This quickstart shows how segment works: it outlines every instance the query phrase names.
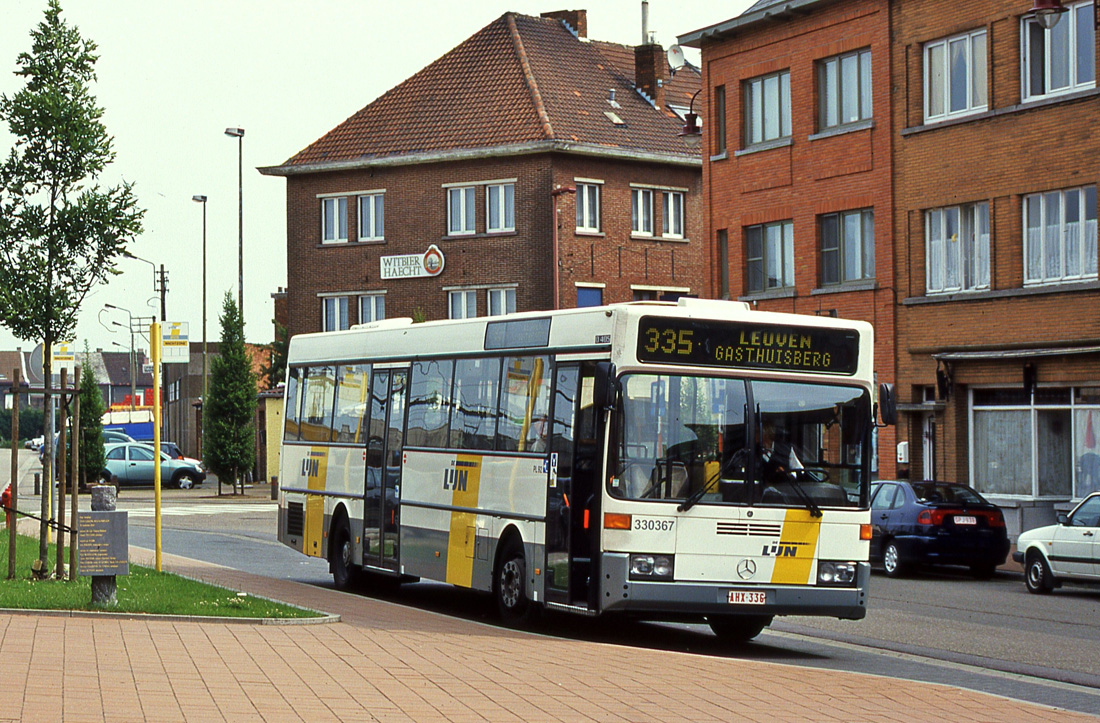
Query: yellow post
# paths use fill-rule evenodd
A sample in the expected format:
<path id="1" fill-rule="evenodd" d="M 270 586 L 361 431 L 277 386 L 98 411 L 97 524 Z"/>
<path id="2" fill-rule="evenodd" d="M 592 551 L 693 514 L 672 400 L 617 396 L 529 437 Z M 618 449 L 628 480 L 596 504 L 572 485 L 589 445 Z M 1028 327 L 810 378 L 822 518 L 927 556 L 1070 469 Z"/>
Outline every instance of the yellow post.
<path id="1" fill-rule="evenodd" d="M 162 349 L 161 328 L 160 323 L 154 320 L 150 327 L 150 336 L 151 358 L 153 369 L 153 389 L 154 453 L 155 457 L 154 476 L 155 504 L 155 568 L 159 573 L 162 569 L 161 557 L 162 551 L 161 522 L 161 484 L 162 480 L 160 451 L 161 437 L 161 391 L 160 366 Z"/>

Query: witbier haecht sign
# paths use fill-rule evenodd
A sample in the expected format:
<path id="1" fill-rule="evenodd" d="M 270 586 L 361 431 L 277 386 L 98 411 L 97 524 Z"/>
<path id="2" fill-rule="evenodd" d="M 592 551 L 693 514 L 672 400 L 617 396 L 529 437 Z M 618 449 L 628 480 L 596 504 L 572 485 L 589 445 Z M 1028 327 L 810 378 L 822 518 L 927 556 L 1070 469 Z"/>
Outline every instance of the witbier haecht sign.
<path id="1" fill-rule="evenodd" d="M 443 270 L 445 262 L 443 252 L 433 243 L 423 254 L 417 254 L 384 256 L 380 257 L 380 267 L 382 280 L 393 279 L 428 277 L 438 276 Z"/>

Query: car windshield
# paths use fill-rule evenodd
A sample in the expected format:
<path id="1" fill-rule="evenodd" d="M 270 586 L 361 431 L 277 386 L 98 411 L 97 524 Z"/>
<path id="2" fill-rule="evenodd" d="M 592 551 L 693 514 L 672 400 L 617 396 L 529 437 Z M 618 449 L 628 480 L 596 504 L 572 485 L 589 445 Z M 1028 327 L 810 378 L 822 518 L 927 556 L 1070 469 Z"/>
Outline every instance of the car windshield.
<path id="1" fill-rule="evenodd" d="M 624 498 L 686 501 L 683 508 L 696 503 L 773 504 L 814 507 L 818 505 L 866 505 L 870 426 L 869 394 L 856 387 L 653 374 L 627 374 L 621 378 L 621 401 L 614 428 L 611 494 Z"/>
<path id="2" fill-rule="evenodd" d="M 915 483 L 911 485 L 917 500 L 922 503 L 934 503 L 941 502 L 961 504 L 985 504 L 986 500 L 973 490 L 965 485 L 927 482 Z"/>

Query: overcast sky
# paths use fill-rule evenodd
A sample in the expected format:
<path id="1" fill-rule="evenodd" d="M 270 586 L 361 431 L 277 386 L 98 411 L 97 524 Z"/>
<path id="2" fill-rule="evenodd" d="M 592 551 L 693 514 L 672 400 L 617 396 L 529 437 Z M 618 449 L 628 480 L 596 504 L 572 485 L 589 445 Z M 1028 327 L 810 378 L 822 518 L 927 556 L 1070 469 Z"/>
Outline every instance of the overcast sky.
<path id="1" fill-rule="evenodd" d="M 207 195 L 207 337 L 214 341 L 220 334 L 218 318 L 226 290 L 236 298 L 238 285 L 238 140 L 223 135 L 225 127 L 244 127 L 244 281 L 247 340 L 263 344 L 272 340 L 273 292 L 286 285 L 285 179 L 261 176 L 254 168 L 280 164 L 343 120 L 509 10 L 532 15 L 547 11 L 587 6 L 589 37 L 634 45 L 641 37 L 641 0 L 544 0 L 238 0 L 232 3 L 209 0 L 62 0 L 63 17 L 98 45 L 97 82 L 93 89 L 117 154 L 102 183 L 134 182 L 139 203 L 147 210 L 144 233 L 128 247 L 131 253 L 168 269 L 167 319 L 189 322 L 191 339 L 202 339 L 202 207 L 191 196 Z M 136 316 L 160 315 L 150 264 L 122 258 L 121 275 L 94 290 L 85 301 L 77 330 L 77 346 L 117 350 L 112 341 L 128 348 L 130 339 L 109 320 L 127 321 L 123 312 L 101 312 L 105 303 L 128 309 Z M 649 0 L 649 26 L 659 43 L 669 47 L 679 35 L 737 16 L 752 0 Z M 17 54 L 30 49 L 30 32 L 43 18 L 47 0 L 0 0 L 0 93 L 11 95 L 24 86 L 15 74 Z M 19 341 L 0 326 L 0 348 L 32 348 L 37 341 Z M 0 123 L 0 153 L 7 154 L 13 139 Z M 689 60 L 698 63 L 698 54 L 688 50 Z"/>

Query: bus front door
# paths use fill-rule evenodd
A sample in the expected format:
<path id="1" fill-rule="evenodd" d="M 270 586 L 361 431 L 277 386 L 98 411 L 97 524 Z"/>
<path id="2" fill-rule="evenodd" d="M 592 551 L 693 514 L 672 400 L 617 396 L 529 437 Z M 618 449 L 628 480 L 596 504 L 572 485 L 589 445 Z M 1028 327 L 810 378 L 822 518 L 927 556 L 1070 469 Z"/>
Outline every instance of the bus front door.
<path id="1" fill-rule="evenodd" d="M 399 536 L 399 509 L 404 416 L 408 372 L 404 370 L 375 370 L 372 381 L 368 443 L 366 453 L 366 470 L 364 516 L 364 566 L 390 570 L 398 570 Z"/>
<path id="2" fill-rule="evenodd" d="M 599 457 L 595 428 L 595 411 L 592 406 L 593 363 L 587 362 L 580 364 L 557 364 L 553 394 L 553 425 L 550 449 L 550 476 L 546 529 L 547 578 L 546 593 L 549 602 L 591 609 L 595 608 L 592 582 L 595 578 L 594 551 L 598 549 L 598 539 L 591 528 L 598 518 L 599 485 L 598 481 Z"/>

